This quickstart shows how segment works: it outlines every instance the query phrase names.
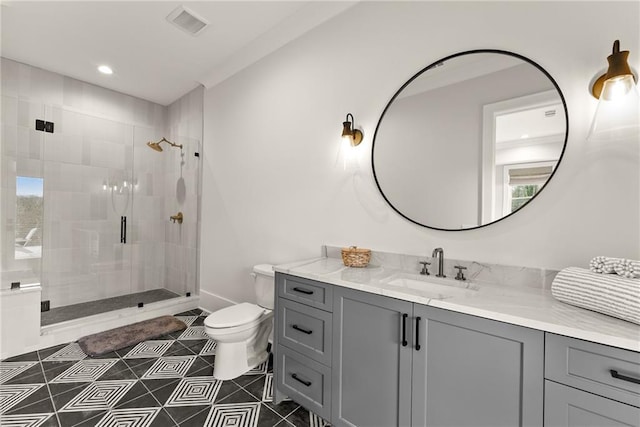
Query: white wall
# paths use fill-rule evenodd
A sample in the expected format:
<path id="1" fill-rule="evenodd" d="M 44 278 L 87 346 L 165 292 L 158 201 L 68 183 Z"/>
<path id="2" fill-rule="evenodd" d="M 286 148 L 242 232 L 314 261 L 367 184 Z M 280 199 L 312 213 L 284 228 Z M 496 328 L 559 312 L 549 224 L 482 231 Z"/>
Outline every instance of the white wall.
<path id="1" fill-rule="evenodd" d="M 623 49 L 631 51 L 631 66 L 639 68 L 638 2 L 606 2 L 366 2 L 358 5 L 206 92 L 200 282 L 204 306 L 211 309 L 231 301 L 253 300 L 249 267 L 258 262 L 280 263 L 319 255 L 320 244 L 356 245 L 386 251 L 425 255 L 441 245 L 448 257 L 496 263 L 560 269 L 570 265 L 587 266 L 590 257 L 602 254 L 640 259 L 640 144 L 636 142 L 587 143 L 586 134 L 597 103 L 588 93 L 589 80 L 604 68 L 614 40 L 620 38 Z M 565 156 L 552 182 L 530 206 L 500 223 L 473 231 L 445 232 L 421 228 L 401 218 L 387 206 L 374 185 L 370 165 L 371 137 L 384 106 L 406 79 L 425 66 L 452 53 L 477 48 L 496 48 L 523 54 L 540 64 L 556 79 L 568 102 L 570 130 Z M 361 155 L 356 169 L 344 171 L 336 162 L 342 120 L 347 112 L 353 113 L 366 138 L 356 150 Z M 626 16 L 626 20 L 606 19 L 602 16 Z"/>

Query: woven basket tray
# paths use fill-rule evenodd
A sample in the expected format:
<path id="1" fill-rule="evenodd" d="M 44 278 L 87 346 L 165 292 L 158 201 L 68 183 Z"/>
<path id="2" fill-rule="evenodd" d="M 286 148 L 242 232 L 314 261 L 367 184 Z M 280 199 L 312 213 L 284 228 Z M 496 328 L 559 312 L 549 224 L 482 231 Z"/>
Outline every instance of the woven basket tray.
<path id="1" fill-rule="evenodd" d="M 352 246 L 348 248 L 342 248 L 341 252 L 342 256 L 343 264 L 348 267 L 362 268 L 367 266 L 370 260 L 371 254 L 371 250 L 369 249 L 357 248 L 356 246 Z"/>

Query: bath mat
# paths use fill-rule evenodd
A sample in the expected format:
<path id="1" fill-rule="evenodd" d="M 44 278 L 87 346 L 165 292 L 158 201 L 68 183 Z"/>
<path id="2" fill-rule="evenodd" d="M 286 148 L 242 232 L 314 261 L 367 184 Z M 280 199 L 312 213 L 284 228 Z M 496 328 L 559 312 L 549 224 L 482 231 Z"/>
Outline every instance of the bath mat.
<path id="1" fill-rule="evenodd" d="M 77 341 L 84 353 L 90 356 L 97 356 L 127 347 L 147 340 L 156 338 L 166 334 L 186 329 L 186 324 L 173 316 L 163 316 L 156 318 L 86 336 Z"/>

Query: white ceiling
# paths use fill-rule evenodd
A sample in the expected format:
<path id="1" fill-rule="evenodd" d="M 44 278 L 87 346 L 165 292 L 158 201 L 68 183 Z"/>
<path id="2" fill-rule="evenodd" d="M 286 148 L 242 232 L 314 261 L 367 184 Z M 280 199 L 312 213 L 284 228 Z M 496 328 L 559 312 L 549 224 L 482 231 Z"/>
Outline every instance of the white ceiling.
<path id="1" fill-rule="evenodd" d="M 164 105 L 168 105 L 200 84 L 210 87 L 270 53 L 330 18 L 352 6 L 356 2 L 294 1 L 203 1 L 187 2 L 165 1 L 2 1 L 1 14 L 2 56 Z M 186 6 L 211 24 L 200 36 L 193 37 L 167 22 L 166 17 L 179 5 Z M 113 67 L 114 74 L 110 76 L 101 75 L 96 69 L 101 63 Z"/>

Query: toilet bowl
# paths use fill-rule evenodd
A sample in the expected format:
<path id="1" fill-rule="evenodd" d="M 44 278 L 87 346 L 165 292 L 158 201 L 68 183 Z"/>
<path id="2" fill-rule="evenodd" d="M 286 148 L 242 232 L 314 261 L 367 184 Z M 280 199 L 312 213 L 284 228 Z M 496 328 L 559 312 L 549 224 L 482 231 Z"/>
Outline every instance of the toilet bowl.
<path id="1" fill-rule="evenodd" d="M 254 284 L 258 304 L 246 303 L 237 304 L 217 311 L 209 315 L 205 320 L 205 331 L 210 338 L 217 342 L 213 377 L 220 380 L 226 380 L 236 378 L 267 360 L 269 355 L 267 351 L 268 343 L 273 326 L 274 276 L 272 265 L 263 264 L 255 266 L 253 270 Z"/>

